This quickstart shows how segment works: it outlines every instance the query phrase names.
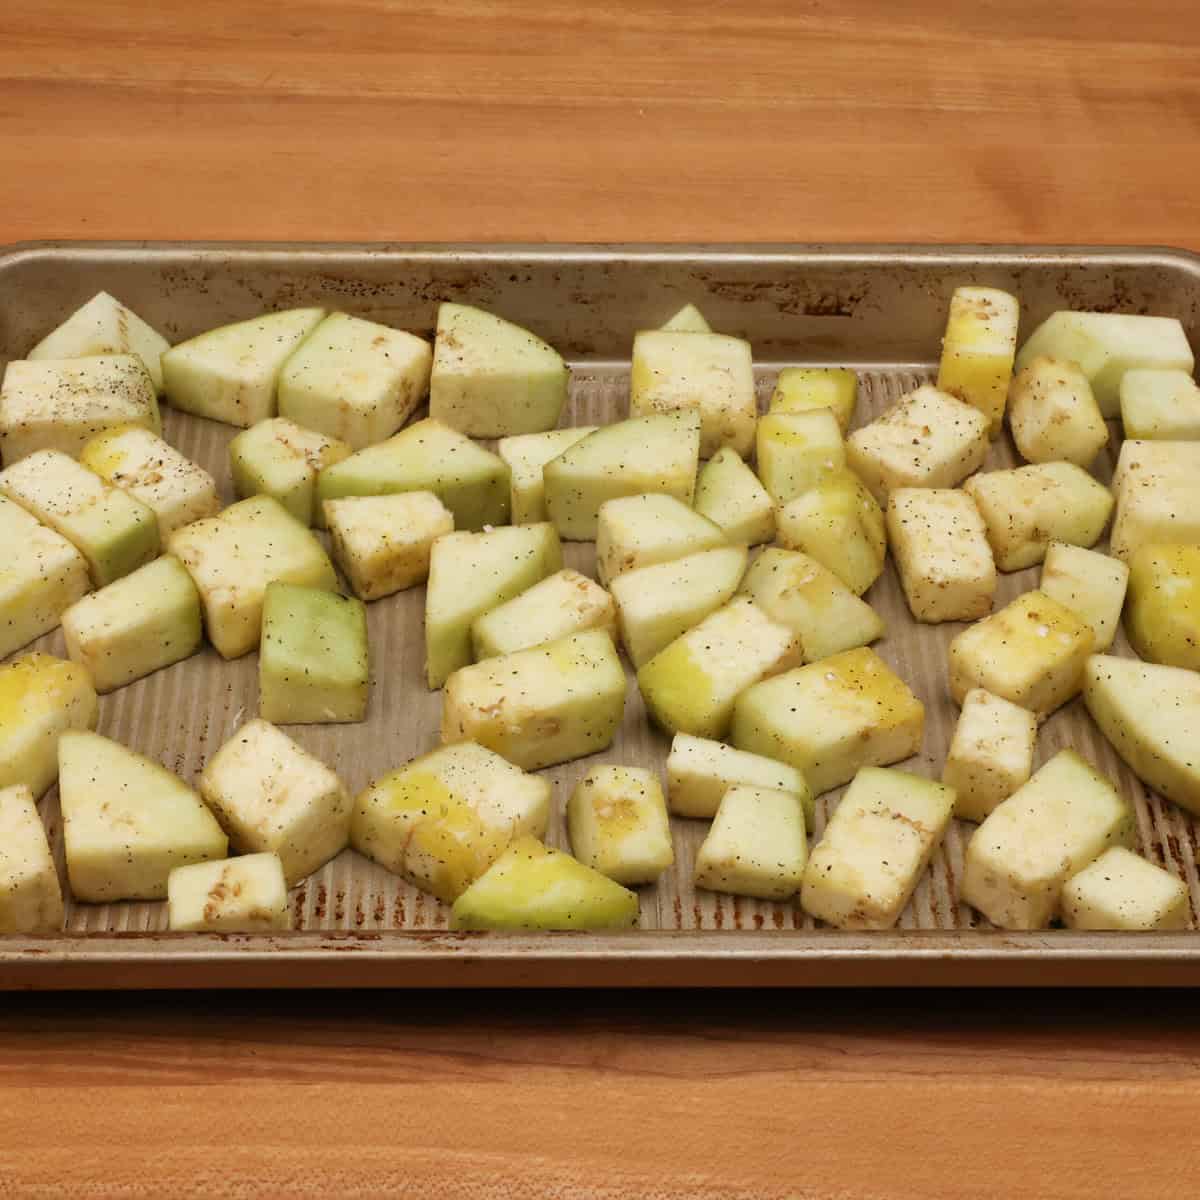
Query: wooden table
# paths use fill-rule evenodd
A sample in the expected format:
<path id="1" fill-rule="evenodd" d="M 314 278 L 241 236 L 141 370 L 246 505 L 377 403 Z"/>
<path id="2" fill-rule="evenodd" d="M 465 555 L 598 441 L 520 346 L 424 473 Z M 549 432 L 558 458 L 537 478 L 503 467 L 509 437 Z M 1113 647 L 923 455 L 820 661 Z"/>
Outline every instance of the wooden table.
<path id="1" fill-rule="evenodd" d="M 913 2 L 755 4 L 387 3 L 377 0 L 151 4 L 15 0 L 0 10 L 0 237 L 410 240 L 686 240 L 1150 242 L 1200 246 L 1200 16 L 1183 2 Z M 1183 1196 L 1193 1194 L 1200 1043 L 1190 996 L 941 994 L 812 994 L 7 997 L 0 1002 L 0 1194 L 309 1195 L 672 1197 Z"/>

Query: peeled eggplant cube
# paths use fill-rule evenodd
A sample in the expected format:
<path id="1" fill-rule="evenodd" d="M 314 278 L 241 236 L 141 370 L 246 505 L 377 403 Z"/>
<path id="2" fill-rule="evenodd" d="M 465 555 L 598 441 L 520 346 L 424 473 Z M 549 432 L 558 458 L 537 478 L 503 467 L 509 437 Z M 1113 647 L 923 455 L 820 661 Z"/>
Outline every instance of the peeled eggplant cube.
<path id="1" fill-rule="evenodd" d="M 1122 378 L 1120 389 L 1121 418 L 1125 437 L 1129 439 L 1173 440 L 1200 440 L 1200 388 L 1189 372 L 1177 369 L 1135 369 L 1126 372 Z"/>
<path id="2" fill-rule="evenodd" d="M 538 647 L 491 659 L 458 670 L 446 681 L 440 734 L 444 743 L 475 741 L 526 770 L 534 770 L 601 751 L 611 744 L 624 712 L 626 678 L 609 634 L 595 629 Z"/>
<path id="3" fill-rule="evenodd" d="M 638 895 L 563 852 L 549 848 L 531 836 L 516 839 L 497 861 L 455 901 L 449 924 L 453 930 L 593 930 L 627 928 L 637 924 L 639 909 Z"/>
<path id="4" fill-rule="evenodd" d="M 277 381 L 288 358 L 325 317 L 323 308 L 302 308 L 268 314 L 208 331 L 173 347 L 162 356 L 164 386 L 170 404 L 179 410 L 246 429 L 277 414 Z"/>
<path id="5" fill-rule="evenodd" d="M 259 662 L 260 716 L 267 721 L 283 724 L 355 723 L 365 719 L 370 683 L 366 612 L 362 601 L 325 590 L 277 582 L 267 586 L 263 608 L 263 623 Z"/>
<path id="6" fill-rule="evenodd" d="M 169 927 L 172 931 L 263 932 L 290 929 L 292 924 L 287 885 L 280 859 L 274 853 L 260 853 L 178 867 L 168 877 L 168 903 Z"/>
<path id="7" fill-rule="evenodd" d="M 297 520 L 310 527 L 314 522 L 316 481 L 321 470 L 347 458 L 351 452 L 349 445 L 303 427 L 286 418 L 278 417 L 262 421 L 234 437 L 229 445 L 230 464 L 236 494 L 243 499 L 257 495 L 271 495 Z"/>
<path id="8" fill-rule="evenodd" d="M 894 927 L 943 837 L 951 819 L 955 800 L 954 788 L 903 771 L 866 766 L 858 772 L 828 822 L 822 836 L 809 857 L 804 874 L 801 903 L 808 913 L 839 928 L 886 929 Z"/>
<path id="9" fill-rule="evenodd" d="M 135 426 L 125 426 L 99 434 L 87 442 L 79 456 L 79 462 L 111 485 L 131 494 L 154 511 L 162 541 L 175 530 L 194 521 L 216 515 L 221 506 L 215 481 L 209 473 L 180 453 L 151 431 Z"/>
<path id="10" fill-rule="evenodd" d="M 67 731 L 59 740 L 60 791 L 67 870 L 72 892 L 78 900 L 101 902 L 166 899 L 168 875 L 178 866 L 226 857 L 227 837 L 199 796 L 178 777 L 153 761 L 93 732 Z"/>
<path id="11" fill-rule="evenodd" d="M 507 527 L 476 533 L 457 532 L 441 536 L 432 547 L 425 613 L 426 677 L 431 690 L 440 687 L 452 673 L 472 661 L 471 630 L 475 620 L 562 568 L 561 546 L 553 526 L 545 524 Z"/>
<path id="12" fill-rule="evenodd" d="M 1028 930 L 1044 928 L 1059 914 L 1064 884 L 1112 846 L 1131 847 L 1137 839 L 1133 810 L 1111 784 L 1073 750 L 1062 750 L 1046 763 L 1020 789 L 991 812 L 968 841 L 961 897 L 1000 928 Z"/>
<path id="13" fill-rule="evenodd" d="M 666 322 L 660 328 L 667 331 L 701 333 L 707 333 L 712 332 L 711 327 L 697 306 L 691 302 L 681 308 Z"/>
<path id="14" fill-rule="evenodd" d="M 937 381 L 938 388 L 972 405 L 988 417 L 992 438 L 1001 430 L 1014 360 L 1019 318 L 1019 305 L 1015 297 L 998 289 L 973 286 L 958 287 L 951 297 Z"/>
<path id="15" fill-rule="evenodd" d="M 736 784 L 728 788 L 721 800 L 708 833 L 696 855 L 694 881 L 696 888 L 769 900 L 783 900 L 795 895 L 800 888 L 808 855 L 804 812 L 800 797 L 792 792 L 765 789 Z"/>
<path id="16" fill-rule="evenodd" d="M 725 545 L 725 536 L 717 526 L 675 497 L 659 494 L 616 498 L 605 502 L 600 508 L 596 544 L 597 573 L 601 583 L 607 585 L 620 574 L 635 569 L 681 558 L 691 554 Z"/>
<path id="17" fill-rule="evenodd" d="M 132 495 L 106 484 L 102 479 L 59 450 L 38 451 L 0 473 L 0 492 L 70 541 L 86 558 L 93 585 L 100 587 L 120 578 L 157 556 L 160 545 L 158 527 L 153 511 Z"/>
<path id="18" fill-rule="evenodd" d="M 829 477 L 779 510 L 777 514 L 777 543 L 784 548 L 803 552 L 831 571 L 856 595 L 864 593 L 883 572 L 887 548 L 884 513 L 864 484 L 850 472 L 846 471 Z"/>
<path id="19" fill-rule="evenodd" d="M 0 787 L 25 785 L 37 800 L 58 777 L 57 745 L 60 737 L 65 730 L 96 728 L 99 712 L 97 695 L 87 671 L 77 664 L 37 651 L 0 666 Z"/>
<path id="20" fill-rule="evenodd" d="M 202 641 L 201 600 L 192 579 L 176 557 L 165 555 L 78 601 L 62 615 L 62 626 L 68 656 L 88 669 L 98 693 L 107 693 L 190 656 L 200 648 Z"/>
<path id="21" fill-rule="evenodd" d="M 886 517 L 889 541 L 910 612 L 917 621 L 930 623 L 973 620 L 990 613 L 997 584 L 996 568 L 984 521 L 972 497 L 960 489 L 922 488 L 901 488 L 891 492 Z"/>
<path id="22" fill-rule="evenodd" d="M 469 741 L 443 747 L 411 761 L 372 784 L 356 799 L 350 837 L 356 850 L 446 902 L 452 902 L 492 866 L 515 838 L 543 836 L 550 816 L 551 786 L 548 780 L 529 775 L 493 751 Z"/>
<path id="23" fill-rule="evenodd" d="M 790 367 L 780 371 L 769 405 L 770 413 L 804 412 L 820 409 L 828 409 L 834 414 L 841 432 L 846 433 L 852 421 L 857 401 L 857 377 L 855 371 L 845 368 L 810 368 Z"/>
<path id="24" fill-rule="evenodd" d="M 1143 545 L 1133 556 L 1129 570 L 1129 595 L 1125 613 L 1125 628 L 1132 648 L 1143 660 L 1200 671 L 1200 546 L 1172 544 Z M 1097 645 L 1097 651 L 1109 648 Z"/>
<path id="25" fill-rule="evenodd" d="M 612 596 L 591 579 L 568 567 L 549 576 L 512 599 L 476 619 L 472 626 L 472 644 L 476 660 L 512 653 L 590 629 L 601 629 L 616 637 L 616 614 Z"/>
<path id="26" fill-rule="evenodd" d="M 567 397 L 569 372 L 562 358 L 551 346 L 527 330 L 489 312 L 461 304 L 443 303 L 439 308 L 430 389 L 430 416 L 472 437 L 495 438 L 554 430 Z"/>
<path id="27" fill-rule="evenodd" d="M 717 525 L 730 543 L 748 546 L 770 541 L 775 535 L 775 506 L 769 494 L 752 470 L 736 452 L 724 447 L 699 469 L 694 500 L 695 511 Z"/>
<path id="28" fill-rule="evenodd" d="M 68 360 L 10 361 L 0 388 L 0 454 L 7 466 L 39 450 L 56 450 L 75 458 L 97 432 L 136 423 L 157 434 L 162 428 L 154 385 L 142 361 L 132 355 Z"/>
<path id="29" fill-rule="evenodd" d="M 639 332 L 634 338 L 630 382 L 630 415 L 636 417 L 678 411 L 694 411 L 700 415 L 700 456 L 707 459 L 726 446 L 747 458 L 752 449 L 757 418 L 757 406 L 750 343 L 742 339 L 719 334 L 656 330 Z"/>
<path id="30" fill-rule="evenodd" d="M 724 794 L 734 785 L 745 785 L 753 789 L 791 792 L 799 799 L 807 822 L 811 822 L 814 815 L 814 800 L 801 771 L 782 762 L 736 749 L 724 743 L 680 733 L 674 736 L 666 763 L 669 809 L 678 816 L 709 819 L 714 818 Z"/>
<path id="31" fill-rule="evenodd" d="M 759 422 L 756 440 L 756 454 L 758 474 L 765 488 L 777 505 L 784 505 L 846 469 L 845 447 L 834 413 L 828 409 L 814 409 L 807 412 L 771 412 Z"/>
<path id="32" fill-rule="evenodd" d="M 651 883 L 675 862 L 666 805 L 658 778 L 647 769 L 606 764 L 591 768 L 575 788 L 567 804 L 567 820 L 572 852 L 580 861 L 625 886 Z"/>
<path id="33" fill-rule="evenodd" d="M 325 502 L 324 511 L 330 534 L 333 556 L 358 598 L 370 602 L 423 582 L 428 578 L 433 542 L 454 530 L 453 516 L 432 492 L 412 492 L 388 496 L 350 497 Z"/>
<path id="34" fill-rule="evenodd" d="M 1127 437 L 1122 444 L 1112 478 L 1112 490 L 1118 501 L 1132 492 L 1161 487 L 1170 492 L 1194 482 L 1200 474 L 1200 441 L 1139 439 Z M 1159 537 L 1159 541 L 1184 540 Z"/>
<path id="35" fill-rule="evenodd" d="M 1200 767 L 1195 754 L 1196 729 L 1200 727 L 1200 674 L 1192 670 L 1103 655 L 1093 655 L 1086 663 L 1083 692 L 1087 710 L 1113 748 L 1143 782 L 1194 815 L 1200 816 Z"/>
<path id="36" fill-rule="evenodd" d="M 1080 467 L 1066 462 L 1051 462 L 1025 467 L 981 473 L 966 481 L 963 490 L 972 498 L 983 518 L 998 569 L 1005 572 L 1019 570 L 1042 561 L 1051 542 L 1059 542 L 1088 547 L 1100 539 L 1114 507 L 1111 492 Z"/>
<path id="37" fill-rule="evenodd" d="M 174 532 L 168 540 L 168 551 L 180 559 L 198 588 L 203 606 L 205 627 L 210 641 L 225 659 L 237 658 L 258 646 L 261 635 L 263 602 L 268 584 L 277 581 L 334 591 L 338 583 L 331 563 L 312 532 L 288 514 L 277 501 L 263 495 L 242 501 L 222 511 L 219 516 L 199 521 Z"/>
<path id="38" fill-rule="evenodd" d="M 594 540 L 597 535 L 599 509 L 605 501 L 626 496 L 653 493 L 669 494 L 688 504 L 692 502 L 698 466 L 700 439 L 700 416 L 694 409 L 666 414 L 635 418 L 606 426 L 571 446 L 543 467 L 547 513 L 563 538 L 571 540 Z"/>
<path id="39" fill-rule="evenodd" d="M 883 506 L 891 490 L 902 487 L 954 487 L 982 465 L 989 447 L 989 417 L 971 405 L 927 384 L 905 395 L 873 421 L 852 433 L 846 441 L 847 463 Z"/>
<path id="40" fill-rule="evenodd" d="M 1063 890 L 1060 909 L 1067 928 L 1093 930 L 1183 930 L 1187 928 L 1190 914 L 1188 888 L 1183 880 L 1122 846 L 1114 846 L 1069 880 Z"/>
<path id="41" fill-rule="evenodd" d="M 134 355 L 142 361 L 159 394 L 163 391 L 161 357 L 170 347 L 170 343 L 144 320 L 114 297 L 102 291 L 82 306 L 32 348 L 26 356 L 28 360 L 89 358 L 97 356 Z"/>
<path id="42" fill-rule="evenodd" d="M 942 782 L 955 790 L 955 816 L 966 820 L 981 821 L 1028 780 L 1032 772 L 1037 732 L 1036 714 L 978 687 L 966 694 L 943 769 Z"/>
<path id="43" fill-rule="evenodd" d="M 721 738 L 729 727 L 736 698 L 759 680 L 802 662 L 800 641 L 791 630 L 774 621 L 748 597 L 737 597 L 658 653 L 637 672 L 638 684 L 650 718 L 665 730 L 710 738 Z"/>
<path id="44" fill-rule="evenodd" d="M 728 546 L 695 554 L 673 561 L 626 572 L 612 581 L 611 590 L 616 608 L 620 640 L 634 667 L 639 668 L 670 644 L 732 599 L 746 570 L 747 552 L 745 546 Z"/>
<path id="45" fill-rule="evenodd" d="M 801 770 L 815 796 L 848 782 L 863 766 L 883 766 L 903 760 L 920 750 L 924 727 L 924 707 L 908 687 L 870 648 L 857 648 L 763 681 L 743 692 L 736 700 L 731 739 L 736 748 L 781 761 Z"/>
<path id="46" fill-rule="evenodd" d="M 32 794 L 27 786 L 20 784 L 0 789 L 0 934 L 38 934 L 60 932 L 63 926 L 64 911 L 61 887 L 46 834 Z"/>
<path id="47" fill-rule="evenodd" d="M 972 688 L 981 688 L 1035 713 L 1040 721 L 1076 695 L 1082 685 L 1085 663 L 1094 646 L 1094 630 L 1080 616 L 1038 590 L 1025 593 L 990 616 L 966 628 L 954 638 L 949 647 L 949 679 L 952 696 L 961 705 Z"/>
<path id="48" fill-rule="evenodd" d="M 44 525 L 14 502 L 0 495 L 0 542 L 7 560 L 0 577 L 0 658 L 5 657 L 58 626 L 63 613 L 90 589 L 87 562 L 74 546 L 57 532 Z"/>
<path id="49" fill-rule="evenodd" d="M 1038 589 L 1077 614 L 1092 627 L 1094 635 L 1094 652 L 1105 652 L 1111 646 L 1119 626 L 1130 576 L 1130 567 L 1120 560 L 1098 551 L 1056 542 L 1048 546 Z"/>
<path id="50" fill-rule="evenodd" d="M 240 853 L 274 853 L 280 857 L 289 887 L 301 881 L 341 851 L 348 843 L 352 809 L 351 801 L 334 772 L 274 725 L 256 718 L 239 728 L 207 763 L 197 783 L 201 794 L 228 834 L 232 848 Z"/>
<path id="51" fill-rule="evenodd" d="M 344 313 L 329 314 L 285 362 L 278 381 L 278 414 L 357 450 L 381 442 L 399 430 L 428 393 L 432 353 L 428 342 L 412 334 Z"/>
<path id="52" fill-rule="evenodd" d="M 814 559 L 799 552 L 770 547 L 761 552 L 745 575 L 740 590 L 750 596 L 773 620 L 789 628 L 800 638 L 804 661 L 812 662 L 871 642 L 884 635 L 884 624 L 875 611 L 843 584 L 839 578 Z"/>
<path id="53" fill-rule="evenodd" d="M 597 431 L 597 426 L 582 426 L 503 438 L 497 443 L 496 452 L 510 470 L 511 520 L 514 525 L 539 523 L 547 520 L 543 471 L 545 465 L 579 441 Z"/>
<path id="54" fill-rule="evenodd" d="M 374 496 L 421 491 L 432 491 L 453 514 L 457 530 L 480 530 L 486 526 L 507 524 L 510 513 L 509 474 L 506 463 L 462 434 L 431 418 L 414 423 L 385 441 L 362 450 L 321 471 L 318 479 L 316 520 L 319 527 L 324 521 L 322 502 L 349 496 Z"/>
<path id="55" fill-rule="evenodd" d="M 1200 544 L 1200 442 L 1182 441 L 1151 441 L 1130 439 L 1123 442 L 1112 484 L 1117 503 L 1110 538 L 1110 549 L 1113 556 L 1129 561 L 1140 547 L 1149 544 Z"/>
<path id="56" fill-rule="evenodd" d="M 1043 321 L 1024 343 L 1016 357 L 1016 366 L 1019 371 L 1036 357 L 1043 355 L 1076 363 L 1087 376 L 1102 413 L 1107 419 L 1120 416 L 1120 386 L 1125 372 L 1135 368 L 1180 369 L 1190 374 L 1194 368 L 1194 357 L 1181 323 L 1175 318 L 1125 314 L 1067 311 L 1058 311 Z"/>
<path id="57" fill-rule="evenodd" d="M 1038 356 L 1020 371 L 1012 383 L 1009 419 L 1014 440 L 1023 458 L 1032 463 L 1068 461 L 1086 469 L 1110 438 L 1107 426 L 1094 397 L 1086 375 L 1073 363 Z"/>

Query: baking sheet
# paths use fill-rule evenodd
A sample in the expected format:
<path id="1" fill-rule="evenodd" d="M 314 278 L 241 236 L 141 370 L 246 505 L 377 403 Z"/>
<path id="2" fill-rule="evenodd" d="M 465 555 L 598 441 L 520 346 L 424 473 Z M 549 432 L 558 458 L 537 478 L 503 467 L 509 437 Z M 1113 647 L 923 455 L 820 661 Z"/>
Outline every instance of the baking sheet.
<path id="1" fill-rule="evenodd" d="M 948 297 L 958 282 L 1000 282 L 1032 305 L 1022 332 L 1049 309 L 1066 304 L 1179 314 L 1194 337 L 1200 284 L 1193 258 L 1164 252 L 1019 252 L 591 249 L 476 250 L 50 247 L 19 250 L 0 260 L 0 325 L 6 357 L 13 357 L 100 287 L 112 291 L 175 338 L 268 308 L 316 301 L 428 333 L 442 297 L 492 305 L 566 349 L 574 366 L 567 424 L 606 423 L 628 412 L 627 352 L 634 329 L 663 321 L 684 299 L 697 301 L 717 329 L 744 334 L 755 343 L 760 400 L 765 404 L 779 366 L 807 362 L 849 363 L 860 369 L 858 425 L 931 376 Z M 618 935 L 465 935 L 445 933 L 449 908 L 348 849 L 291 892 L 296 933 L 280 937 L 167 934 L 164 903 L 67 904 L 66 933 L 54 938 L 0 938 L 0 986 L 283 986 L 497 984 L 644 984 L 1178 982 L 1200 979 L 1200 940 L 1193 935 L 1010 934 L 995 930 L 956 898 L 969 824 L 955 822 L 894 932 L 854 935 L 820 928 L 796 906 L 695 891 L 689 880 L 707 822 L 672 819 L 677 865 L 641 894 L 640 929 Z M 436 744 L 441 698 L 423 685 L 422 587 L 368 606 L 373 683 L 367 722 L 357 725 L 288 727 L 288 732 L 334 768 L 351 791 Z M 227 663 L 210 649 L 101 699 L 100 730 L 194 781 L 206 760 L 257 707 L 257 655 Z M 946 687 L 946 646 L 962 625 L 921 626 L 911 621 L 891 562 L 866 597 L 885 619 L 888 634 L 875 646 L 927 705 L 924 746 L 904 768 L 937 778 L 957 716 Z M 1141 852 L 1188 881 L 1195 916 L 1200 898 L 1195 821 L 1142 788 L 1099 734 L 1077 699 L 1046 722 L 1038 738 L 1037 763 L 1072 745 L 1118 784 L 1136 805 Z M 669 739 L 649 726 L 631 675 L 624 724 L 611 750 L 549 770 L 557 799 L 548 841 L 566 847 L 563 806 L 578 777 L 599 760 L 663 767 Z M 164 409 L 166 438 L 213 473 L 231 503 L 227 446 L 236 429 Z M 1037 567 L 1001 577 L 996 606 L 1037 584 Z M 57 795 L 52 789 L 41 805 L 61 872 L 64 863 Z M 592 544 L 564 543 L 566 563 L 594 576 Z M 992 447 L 985 470 L 1019 463 L 1006 432 Z M 815 837 L 840 797 L 841 788 L 818 799 Z M 34 646 L 62 654 L 60 632 Z M 1095 469 L 1107 482 L 1116 448 Z"/>

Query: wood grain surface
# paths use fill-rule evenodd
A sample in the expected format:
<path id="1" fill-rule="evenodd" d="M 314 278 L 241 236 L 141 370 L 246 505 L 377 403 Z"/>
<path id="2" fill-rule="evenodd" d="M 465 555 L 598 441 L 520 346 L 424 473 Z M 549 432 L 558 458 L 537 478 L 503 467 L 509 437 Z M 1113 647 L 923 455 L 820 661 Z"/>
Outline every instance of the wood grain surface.
<path id="1" fill-rule="evenodd" d="M 50 237 L 410 240 L 732 240 L 1170 243 L 1200 248 L 1200 13 L 1182 0 L 940 3 L 891 0 L 706 5 L 699 3 L 387 3 L 380 0 L 160 3 L 11 0 L 0 8 L 0 241 Z M 1009 994 L 509 995 L 9 996 L 0 1001 L 0 1195 L 537 1197 L 599 1198 L 1185 1196 L 1194 1193 L 1200 1037 L 1189 995 Z"/>
<path id="2" fill-rule="evenodd" d="M 407 4 L 375 0 L 206 0 L 202 3 L 60 0 L 11 0 L 0 7 L 0 228 L 6 238 L 75 237 L 420 240 L 739 240 L 1048 241 L 1200 244 L 1200 198 L 1194 162 L 1200 107 L 1200 17 L 1187 0 L 972 0 L 798 0 L 754 3 L 464 0 Z"/>
<path id="3" fill-rule="evenodd" d="M 317 1016 L 314 998 L 181 997 L 12 999 L 0 1017 L 0 1194 L 294 1196 L 396 1195 L 466 1200 L 552 1196 L 583 1200 L 716 1200 L 854 1198 L 1160 1197 L 1193 1195 L 1200 1043 L 1191 996 L 1160 994 L 1147 1003 L 1133 994 L 845 994 L 805 993 L 610 996 L 506 994 L 336 995 Z"/>

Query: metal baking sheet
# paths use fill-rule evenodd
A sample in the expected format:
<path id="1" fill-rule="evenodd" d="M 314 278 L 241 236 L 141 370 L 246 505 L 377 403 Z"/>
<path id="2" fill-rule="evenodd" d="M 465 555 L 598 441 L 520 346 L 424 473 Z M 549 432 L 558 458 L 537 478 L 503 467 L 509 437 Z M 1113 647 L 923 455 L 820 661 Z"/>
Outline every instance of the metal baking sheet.
<path id="1" fill-rule="evenodd" d="M 603 423 L 626 414 L 627 359 L 634 331 L 660 323 L 687 300 L 698 303 L 715 327 L 753 342 L 762 401 L 784 364 L 849 364 L 860 371 L 860 423 L 933 374 L 949 295 L 967 281 L 1003 287 L 1022 299 L 1022 335 L 1055 307 L 1178 315 L 1195 344 L 1200 331 L 1200 258 L 1175 250 L 862 247 L 417 247 L 405 246 L 34 244 L 0 252 L 0 350 L 14 359 L 96 290 L 112 291 L 174 340 L 270 309 L 317 303 L 431 335 L 439 301 L 450 298 L 489 307 L 536 330 L 570 358 L 574 379 L 564 424 Z M 695 892 L 690 883 L 693 859 L 708 823 L 673 819 L 677 866 L 641 893 L 641 928 L 621 934 L 457 934 L 446 931 L 447 908 L 349 849 L 291 892 L 296 932 L 274 936 L 169 934 L 163 903 L 67 904 L 66 931 L 57 937 L 0 937 L 0 987 L 626 986 L 1172 984 L 1200 982 L 1200 936 L 1194 933 L 1139 935 L 998 932 L 956 899 L 968 826 L 955 822 L 895 931 L 857 935 L 817 927 L 797 906 Z M 351 791 L 436 743 L 441 698 L 423 685 L 422 588 L 369 605 L 373 681 L 368 720 L 359 726 L 289 727 L 289 732 L 338 771 Z M 227 663 L 209 650 L 101 699 L 100 731 L 164 763 L 187 780 L 257 706 L 257 655 Z M 1143 788 L 1118 760 L 1076 700 L 1046 722 L 1038 741 L 1038 762 L 1071 745 L 1111 777 L 1136 806 L 1141 850 L 1189 883 L 1195 925 L 1200 903 L 1196 822 Z M 904 767 L 936 777 L 957 715 L 946 688 L 945 648 L 960 625 L 922 626 L 911 621 L 891 563 L 866 597 L 888 624 L 879 652 L 915 689 L 928 709 L 923 751 Z M 558 801 L 548 840 L 564 846 L 563 804 L 578 777 L 596 760 L 662 767 L 669 739 L 648 727 L 632 677 L 624 725 L 610 751 L 548 771 Z M 214 473 L 232 503 L 226 448 L 235 429 L 164 409 L 167 439 Z M 1040 567 L 1001 577 L 997 605 L 1037 584 Z M 57 795 L 51 790 L 41 807 L 62 871 L 62 842 Z M 594 573 L 592 546 L 566 544 L 568 565 Z M 988 469 L 1018 462 L 1006 433 L 991 449 Z M 841 790 L 817 801 L 817 837 Z M 62 654 L 60 633 L 34 645 Z M 1097 468 L 1107 480 L 1112 453 Z"/>

